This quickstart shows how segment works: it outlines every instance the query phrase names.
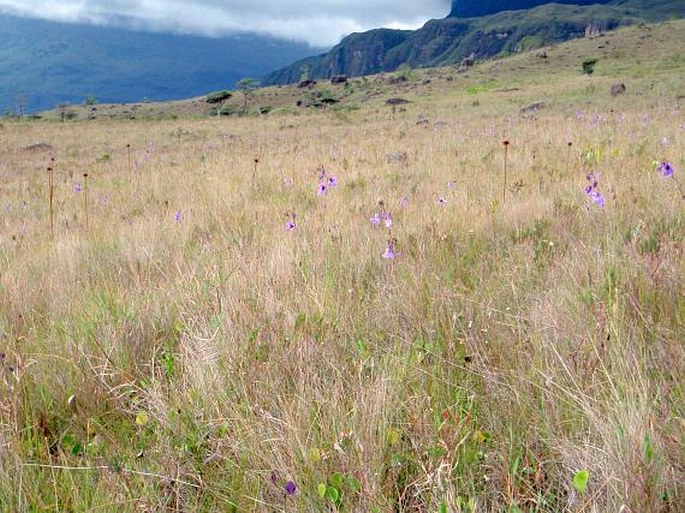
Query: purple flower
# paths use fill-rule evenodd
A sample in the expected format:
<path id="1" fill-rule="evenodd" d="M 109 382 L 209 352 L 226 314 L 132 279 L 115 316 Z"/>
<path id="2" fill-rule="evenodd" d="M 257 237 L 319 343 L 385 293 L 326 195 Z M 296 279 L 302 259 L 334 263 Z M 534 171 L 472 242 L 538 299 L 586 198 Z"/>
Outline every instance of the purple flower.
<path id="1" fill-rule="evenodd" d="M 382 210 L 379 214 L 379 212 L 374 213 L 372 217 L 370 218 L 370 222 L 375 226 L 379 226 L 383 222 L 386 228 L 391 228 L 393 224 L 392 214 L 388 211 Z"/>
<path id="2" fill-rule="evenodd" d="M 657 171 L 665 178 L 669 177 L 673 175 L 674 171 L 669 161 L 663 161 L 657 166 Z"/>
<path id="3" fill-rule="evenodd" d="M 322 164 L 317 170 L 319 178 L 318 191 L 318 195 L 323 195 L 327 194 L 329 188 L 334 188 L 338 185 L 338 180 L 336 176 L 328 176 L 325 168 Z"/>
<path id="4" fill-rule="evenodd" d="M 454 181 L 449 181 L 447 184 L 447 188 L 449 189 L 453 189 L 456 188 L 456 182 Z"/>
<path id="5" fill-rule="evenodd" d="M 296 229 L 297 225 L 295 221 L 296 217 L 296 213 L 287 213 L 286 216 L 287 220 L 285 226 L 285 231 L 288 232 Z"/>
<path id="6" fill-rule="evenodd" d="M 284 490 L 286 494 L 291 496 L 295 494 L 297 489 L 297 485 L 291 480 L 290 480 L 286 482 L 284 486 Z"/>
<path id="7" fill-rule="evenodd" d="M 382 256 L 383 259 L 391 260 L 395 258 L 397 255 L 395 251 L 395 246 L 394 239 L 393 241 L 392 239 L 388 241 L 388 244 L 385 251 Z"/>
<path id="8" fill-rule="evenodd" d="M 441 206 L 445 206 L 447 202 L 447 200 L 443 197 L 439 197 L 437 201 L 438 205 Z"/>
<path id="9" fill-rule="evenodd" d="M 182 218 L 182 214 L 180 210 L 177 210 L 175 214 L 174 218 L 177 223 L 181 222 Z"/>
<path id="10" fill-rule="evenodd" d="M 324 181 L 326 178 L 326 171 L 324 166 L 322 164 L 317 170 L 319 173 L 319 179 L 320 181 Z"/>
<path id="11" fill-rule="evenodd" d="M 592 201 L 599 205 L 600 206 L 604 206 L 605 204 L 605 200 L 604 198 L 599 191 L 595 189 L 595 190 L 590 193 L 589 195 Z"/>
<path id="12" fill-rule="evenodd" d="M 78 193 L 82 192 L 83 189 L 80 183 L 76 183 L 74 186 L 74 192 Z"/>
<path id="13" fill-rule="evenodd" d="M 586 179 L 589 183 L 583 190 L 584 192 L 589 198 L 592 201 L 596 204 L 603 207 L 605 204 L 605 200 L 598 188 L 599 174 L 597 173 L 591 172 L 586 175 Z"/>
<path id="14" fill-rule="evenodd" d="M 399 205 L 403 208 L 408 206 L 409 204 L 409 199 L 407 196 L 403 196 L 399 201 Z"/>

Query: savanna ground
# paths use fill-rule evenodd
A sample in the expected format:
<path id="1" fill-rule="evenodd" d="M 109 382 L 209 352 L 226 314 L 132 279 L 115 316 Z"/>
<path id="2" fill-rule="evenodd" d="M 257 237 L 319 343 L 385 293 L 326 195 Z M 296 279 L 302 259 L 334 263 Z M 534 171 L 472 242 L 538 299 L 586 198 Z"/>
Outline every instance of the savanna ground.
<path id="1" fill-rule="evenodd" d="M 411 103 L 394 114 L 375 95 L 353 104 L 314 113 L 283 108 L 265 116 L 149 121 L 7 121 L 1 126 L 0 316 L 0 504 L 3 511 L 54 511 L 671 512 L 684 511 L 685 315 L 684 116 L 678 105 L 684 64 L 678 48 L 685 24 L 670 23 L 548 49 L 546 59 L 535 53 L 477 66 L 467 76 L 407 89 Z M 623 54 L 603 56 L 591 77 L 580 73 L 580 60 L 608 40 Z M 51 230 L 48 167 L 54 172 L 54 235 Z M 617 79 L 626 81 L 627 92 L 613 99 L 607 92 Z M 519 110 L 537 99 L 546 103 L 537 110 Z M 661 161 L 669 161 L 673 176 L 656 169 Z"/>

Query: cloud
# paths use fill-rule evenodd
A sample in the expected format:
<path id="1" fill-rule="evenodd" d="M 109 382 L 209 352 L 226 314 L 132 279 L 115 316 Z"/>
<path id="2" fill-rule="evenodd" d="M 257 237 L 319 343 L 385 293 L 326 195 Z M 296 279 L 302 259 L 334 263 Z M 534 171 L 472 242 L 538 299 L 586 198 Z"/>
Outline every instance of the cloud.
<path id="1" fill-rule="evenodd" d="M 123 26 L 136 29 L 187 33 L 216 36 L 248 32 L 307 42 L 314 46 L 330 46 L 338 42 L 344 35 L 380 27 L 401 28 L 417 28 L 429 19 L 445 17 L 450 11 L 451 0 L 304 0 L 63 0 L 0 0 L 0 11 L 58 21 Z"/>

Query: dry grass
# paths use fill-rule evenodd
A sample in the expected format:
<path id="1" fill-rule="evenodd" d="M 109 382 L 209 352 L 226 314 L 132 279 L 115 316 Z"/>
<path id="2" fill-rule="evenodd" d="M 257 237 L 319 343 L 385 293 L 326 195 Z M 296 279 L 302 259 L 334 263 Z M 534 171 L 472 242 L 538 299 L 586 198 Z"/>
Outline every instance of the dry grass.
<path id="1" fill-rule="evenodd" d="M 8 123 L 3 126 L 0 304 L 0 349 L 5 353 L 0 370 L 0 502 L 4 511 L 596 511 L 682 511 L 685 347 L 684 225 L 682 192 L 683 117 L 673 106 L 678 80 L 664 71 L 660 95 L 613 100 L 603 88 L 607 77 L 579 80 L 527 86 L 516 94 L 555 97 L 555 105 L 529 117 L 502 92 L 478 93 L 479 108 L 470 94 L 429 94 L 395 116 L 371 105 L 352 111 L 245 118 L 154 122 Z M 598 171 L 606 206 L 596 206 L 582 192 L 587 172 Z M 55 156 L 55 236 L 50 235 L 46 166 Z M 393 216 L 392 232 L 369 222 L 381 199 Z M 339 180 L 326 196 L 317 195 L 319 165 Z M 676 168 L 675 179 L 663 179 L 654 169 L 653 159 L 668 159 Z M 503 138 L 509 139 L 507 203 L 502 203 Z M 587 492 L 579 495 L 571 480 L 581 468 L 591 472 Z M 381 258 L 391 236 L 400 256 L 390 261 Z M 88 172 L 89 222 L 86 226 L 82 180 Z M 285 232 L 287 213 L 296 213 L 297 229 Z M 292 497 L 283 490 L 288 479 L 298 484 Z M 406 153 L 406 159 L 392 163 L 391 152 Z M 53 147 L 26 148 L 41 141 Z"/>

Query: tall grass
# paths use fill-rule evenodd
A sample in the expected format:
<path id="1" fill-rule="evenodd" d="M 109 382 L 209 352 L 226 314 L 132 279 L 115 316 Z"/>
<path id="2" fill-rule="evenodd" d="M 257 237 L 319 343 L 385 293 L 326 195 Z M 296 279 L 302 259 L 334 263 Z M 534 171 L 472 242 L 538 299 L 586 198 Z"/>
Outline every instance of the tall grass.
<path id="1" fill-rule="evenodd" d="M 4 511 L 572 511 L 681 511 L 683 499 L 683 404 L 685 288 L 683 199 L 674 183 L 656 173 L 653 159 L 669 159 L 679 175 L 685 167 L 680 114 L 662 106 L 624 106 L 622 119 L 603 108 L 577 119 L 576 108 L 543 111 L 534 120 L 506 113 L 467 118 L 446 99 L 424 104 L 429 117 L 445 122 L 437 128 L 416 125 L 412 109 L 392 120 L 369 109 L 352 113 L 348 122 L 327 114 L 247 118 L 227 124 L 221 120 L 124 123 L 8 124 L 2 129 L 9 146 L 3 158 L 0 297 L 0 443 L 0 503 Z M 45 156 L 20 150 L 39 139 L 55 147 L 55 236 L 49 231 Z M 380 201 L 392 213 L 396 258 L 385 260 L 388 230 L 369 221 Z M 582 194 L 590 171 L 599 172 L 604 208 Z M 504 134 L 511 143 L 507 149 L 508 199 L 502 202 L 500 153 Z M 316 194 L 321 164 L 339 183 L 324 195 Z M 73 184 L 88 171 L 88 211 Z M 586 490 L 574 485 L 573 477 L 583 469 L 589 474 Z M 408 154 L 402 163 L 386 157 L 397 150 Z M 644 125 L 644 113 L 660 121 Z"/>

